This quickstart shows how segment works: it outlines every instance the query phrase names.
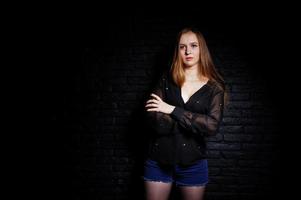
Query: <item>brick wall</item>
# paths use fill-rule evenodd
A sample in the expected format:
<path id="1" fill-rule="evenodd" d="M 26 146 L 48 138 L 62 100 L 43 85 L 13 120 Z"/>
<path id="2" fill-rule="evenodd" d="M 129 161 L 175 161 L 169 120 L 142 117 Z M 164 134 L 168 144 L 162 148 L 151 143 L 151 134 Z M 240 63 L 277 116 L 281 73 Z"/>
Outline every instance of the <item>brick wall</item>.
<path id="1" fill-rule="evenodd" d="M 244 38 L 253 35 L 249 31 L 253 29 L 242 30 L 234 24 L 220 27 L 208 23 L 204 25 L 195 18 L 183 17 L 150 17 L 138 18 L 134 16 L 116 20 L 113 24 L 107 24 L 108 29 L 98 38 L 100 42 L 98 48 L 68 49 L 64 50 L 70 57 L 70 61 L 61 76 L 65 85 L 61 90 L 63 95 L 59 119 L 63 124 L 66 131 L 63 138 L 64 146 L 63 167 L 68 173 L 65 182 L 70 185 L 66 193 L 70 199 L 143 199 L 143 183 L 140 178 L 145 147 L 145 127 L 141 118 L 144 103 L 156 79 L 162 70 L 168 68 L 172 56 L 173 44 L 177 31 L 189 21 L 197 25 L 204 34 L 217 68 L 223 74 L 229 89 L 230 102 L 225 111 L 223 122 L 219 132 L 216 136 L 208 138 L 208 144 L 210 179 L 206 193 L 207 199 L 257 199 L 264 196 L 271 196 L 275 189 L 274 178 L 279 151 L 278 140 L 280 129 L 278 115 L 280 111 L 276 109 L 278 101 L 274 100 L 275 95 L 271 89 L 271 82 L 275 79 L 265 77 L 269 72 L 269 62 L 263 59 L 262 50 L 258 50 L 259 54 L 255 55 L 256 46 L 253 39 Z M 178 191 L 174 189 L 171 195 L 171 199 L 178 199 Z"/>

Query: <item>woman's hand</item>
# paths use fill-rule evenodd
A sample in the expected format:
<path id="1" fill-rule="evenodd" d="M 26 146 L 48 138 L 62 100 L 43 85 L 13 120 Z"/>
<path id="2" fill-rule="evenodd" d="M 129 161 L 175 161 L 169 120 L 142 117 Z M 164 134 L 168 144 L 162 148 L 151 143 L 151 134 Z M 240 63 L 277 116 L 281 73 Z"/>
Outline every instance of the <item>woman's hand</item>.
<path id="1" fill-rule="evenodd" d="M 146 102 L 146 106 L 145 107 L 149 109 L 146 110 L 150 112 L 153 111 L 160 112 L 164 113 L 169 114 L 174 110 L 175 106 L 170 105 L 166 103 L 158 96 L 152 93 L 151 96 L 155 98 L 153 99 L 151 99 Z M 149 108 L 150 106 L 152 108 Z"/>

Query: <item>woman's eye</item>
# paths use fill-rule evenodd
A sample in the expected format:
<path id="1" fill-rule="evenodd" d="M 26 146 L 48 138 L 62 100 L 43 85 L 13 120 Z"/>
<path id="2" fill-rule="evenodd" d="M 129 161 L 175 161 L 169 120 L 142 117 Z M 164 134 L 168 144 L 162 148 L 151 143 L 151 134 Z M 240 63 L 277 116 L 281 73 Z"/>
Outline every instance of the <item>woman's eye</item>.
<path id="1" fill-rule="evenodd" d="M 178 48 L 183 49 L 184 49 L 184 46 L 181 46 Z"/>
<path id="2" fill-rule="evenodd" d="M 193 49 L 194 48 L 198 46 L 195 44 L 192 45 Z"/>

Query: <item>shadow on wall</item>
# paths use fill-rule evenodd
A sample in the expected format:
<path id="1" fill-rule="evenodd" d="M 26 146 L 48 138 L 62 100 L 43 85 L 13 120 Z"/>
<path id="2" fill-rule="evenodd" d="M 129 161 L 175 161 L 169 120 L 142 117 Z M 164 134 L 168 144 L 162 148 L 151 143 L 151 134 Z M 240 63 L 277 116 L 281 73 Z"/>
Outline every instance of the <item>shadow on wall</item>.
<path id="1" fill-rule="evenodd" d="M 143 167 L 144 161 L 147 155 L 148 148 L 148 144 L 152 131 L 148 124 L 147 126 L 145 115 L 147 111 L 145 109 L 145 104 L 148 99 L 151 92 L 155 86 L 163 72 L 168 70 L 171 62 L 172 57 L 173 47 L 171 46 L 166 46 L 155 56 L 154 61 L 154 66 L 151 70 L 151 74 L 150 77 L 140 77 L 143 78 L 147 78 L 151 79 L 150 84 L 146 86 L 145 92 L 139 100 L 138 104 L 132 112 L 131 118 L 128 125 L 126 133 L 126 140 L 131 156 L 134 161 L 132 168 L 130 179 L 129 192 L 129 199 L 144 199 L 144 184 L 142 176 L 143 174 Z"/>

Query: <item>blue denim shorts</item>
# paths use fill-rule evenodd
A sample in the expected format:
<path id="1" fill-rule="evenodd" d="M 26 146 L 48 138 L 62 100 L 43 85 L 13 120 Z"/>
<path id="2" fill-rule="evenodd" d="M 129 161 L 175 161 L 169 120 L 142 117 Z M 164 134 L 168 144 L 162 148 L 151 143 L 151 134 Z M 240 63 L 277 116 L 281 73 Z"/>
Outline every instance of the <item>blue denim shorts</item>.
<path id="1" fill-rule="evenodd" d="M 207 160 L 205 159 L 200 160 L 195 164 L 187 167 L 177 166 L 179 165 L 173 166 L 160 166 L 156 161 L 149 159 L 147 159 L 144 164 L 144 174 L 143 179 L 146 181 L 150 181 L 170 183 L 174 183 L 179 186 L 205 186 L 208 182 L 208 167 Z"/>

